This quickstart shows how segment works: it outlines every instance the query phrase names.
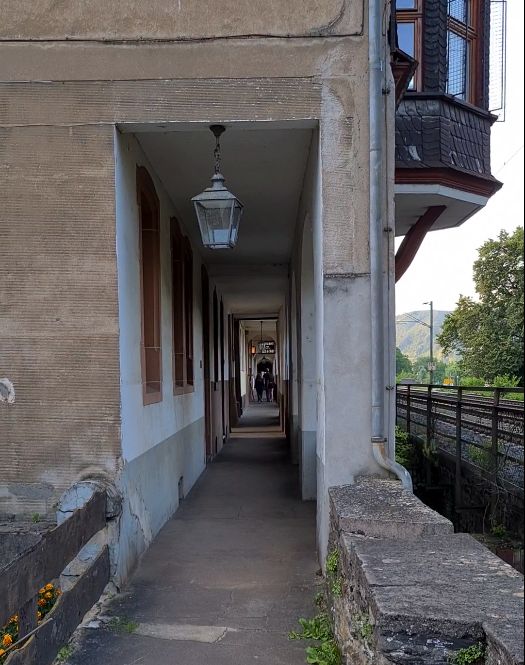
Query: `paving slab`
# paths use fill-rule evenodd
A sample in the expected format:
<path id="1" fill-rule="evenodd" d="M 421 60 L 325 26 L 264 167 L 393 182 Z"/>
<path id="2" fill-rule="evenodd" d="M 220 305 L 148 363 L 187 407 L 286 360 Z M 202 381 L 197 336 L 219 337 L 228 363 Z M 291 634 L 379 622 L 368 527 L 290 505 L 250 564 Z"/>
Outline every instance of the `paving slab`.
<path id="1" fill-rule="evenodd" d="M 296 468 L 289 464 L 286 440 L 275 438 L 237 438 L 229 441 L 214 463 L 210 465 L 175 515 L 163 528 L 145 555 L 127 587 L 107 604 L 103 611 L 108 619 L 118 617 L 131 629 L 129 633 L 113 629 L 102 621 L 97 627 L 78 630 L 76 651 L 67 662 L 71 665 L 242 665 L 253 663 L 292 665 L 305 663 L 304 645 L 288 640 L 288 632 L 298 628 L 297 618 L 315 614 L 314 599 L 318 584 L 315 533 L 315 505 L 300 500 Z"/>

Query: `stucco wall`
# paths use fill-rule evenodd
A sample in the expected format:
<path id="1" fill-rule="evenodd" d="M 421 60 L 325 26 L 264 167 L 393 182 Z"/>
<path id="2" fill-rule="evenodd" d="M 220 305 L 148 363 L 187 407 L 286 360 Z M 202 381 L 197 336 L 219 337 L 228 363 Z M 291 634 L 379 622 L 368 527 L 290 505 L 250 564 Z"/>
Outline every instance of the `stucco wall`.
<path id="1" fill-rule="evenodd" d="M 63 473 L 57 486 L 67 485 L 91 465 L 117 475 L 119 452 L 119 373 L 113 154 L 113 126 L 137 123 L 144 132 L 149 126 L 196 122 L 319 121 L 319 160 L 312 186 L 317 365 L 317 445 L 318 487 L 324 497 L 329 484 L 349 481 L 354 473 L 375 470 L 369 456 L 369 375 L 368 136 L 368 49 L 363 27 L 363 3 L 352 0 L 263 3 L 201 2 L 145 3 L 103 3 L 96 0 L 72 6 L 66 11 L 55 2 L 4 2 L 0 50 L 0 128 L 9 139 L 0 148 L 11 181 L 2 192 L 7 219 L 1 228 L 12 243 L 2 265 L 18 280 L 7 288 L 9 331 L 10 355 L 2 354 L 2 373 L 23 385 L 37 377 L 35 392 L 23 413 L 17 404 L 0 423 L 13 419 L 7 434 L 11 483 L 26 476 L 25 466 L 33 460 L 41 477 Z M 196 425 L 200 406 L 191 400 L 169 415 L 161 405 L 158 422 L 142 413 L 123 412 L 124 459 L 131 463 L 154 451 L 180 427 Z M 31 344 L 43 328 L 35 306 L 39 294 L 46 298 L 46 313 L 63 308 L 94 340 L 89 353 L 65 330 L 45 349 Z M 64 234 L 75 251 L 66 288 L 60 289 L 58 277 L 51 281 L 58 291 L 34 285 L 29 265 L 41 268 L 44 274 L 69 262 Z M 124 366 L 127 378 L 122 390 L 132 404 L 136 398 L 136 365 Z M 218 429 L 220 390 L 212 392 L 214 426 Z M 81 405 L 68 410 L 76 383 L 81 382 Z M 203 34 L 220 38 L 199 42 L 175 40 Z M 28 350 L 23 353 L 19 327 L 29 331 Z M 67 436 L 69 418 L 80 428 L 80 436 Z M 34 291 L 29 305 L 19 306 L 23 290 Z M 257 33 L 264 23 L 264 34 L 258 37 L 227 39 L 221 38 Z M 337 362 L 343 339 L 349 354 L 344 363 Z M 46 244 L 57 210 L 62 221 Z M 57 356 L 72 344 L 66 363 L 56 363 Z M 49 212 L 45 232 L 41 224 L 43 200 Z M 294 35 L 293 39 L 264 38 L 273 33 Z M 21 373 L 15 354 L 27 356 Z M 135 340 L 123 336 L 122 343 L 132 349 Z M 327 516 L 327 506 L 320 501 L 320 514 Z M 49 401 L 41 408 L 39 400 L 43 393 Z M 57 377 L 45 385 L 43 376 Z M 41 456 L 39 440 L 46 440 Z M 71 220 L 80 220 L 72 231 Z"/>
<path id="2" fill-rule="evenodd" d="M 186 494 L 204 469 L 205 461 L 203 376 L 202 363 L 202 319 L 200 303 L 200 285 L 201 263 L 197 247 L 193 248 L 194 298 L 193 327 L 194 345 L 194 392 L 174 396 L 173 371 L 173 323 L 170 233 L 170 218 L 177 215 L 184 233 L 183 221 L 177 213 L 135 137 L 129 134 L 122 135 L 117 131 L 115 135 L 115 171 L 120 360 L 122 470 L 116 482 L 124 499 L 119 525 L 119 535 L 113 559 L 118 579 L 125 579 L 134 564 L 166 521 L 178 507 L 180 480 L 182 493 Z M 140 351 L 141 333 L 141 313 L 138 209 L 136 191 L 136 166 L 145 166 L 152 177 L 160 204 L 161 317 L 162 379 L 162 400 L 156 403 L 144 405 L 143 400 Z"/>
<path id="3" fill-rule="evenodd" d="M 194 391 L 183 395 L 173 395 L 173 337 L 170 234 L 170 217 L 177 216 L 184 234 L 183 223 L 136 139 L 131 135 L 122 135 L 116 131 L 116 208 L 120 351 L 122 428 L 122 453 L 125 462 L 130 461 L 202 417 L 204 412 L 202 358 L 202 318 L 200 308 L 200 271 L 201 265 L 198 248 L 193 248 L 194 311 L 193 315 Z M 140 358 L 141 318 L 139 244 L 139 224 L 136 191 L 136 166 L 145 166 L 153 179 L 160 203 L 161 297 L 162 401 L 143 406 L 141 365 Z M 201 446 L 202 460 L 204 460 L 204 441 L 195 443 Z"/>
<path id="4" fill-rule="evenodd" d="M 57 497 L 72 483 L 86 476 L 114 476 L 119 464 L 119 383 L 117 283 L 115 253 L 115 227 L 113 129 L 107 126 L 45 126 L 0 128 L 0 268 L 2 276 L 0 294 L 0 376 L 9 378 L 15 386 L 16 400 L 12 406 L 3 405 L 0 417 L 0 442 L 3 471 L 0 477 L 0 513 L 52 514 Z"/>
<path id="5" fill-rule="evenodd" d="M 69 3 L 68 10 L 64 11 L 63 5 L 52 0 L 4 0 L 2 8 L 2 26 L 0 36 L 9 39 L 181 39 L 259 35 L 294 36 L 303 35 L 358 34 L 362 33 L 362 3 L 355 0 L 325 0 L 321 3 L 315 0 L 268 0 L 213 0 L 156 0 L 145 3 L 138 0 L 116 0 L 110 3 L 99 0 L 83 0 Z"/>

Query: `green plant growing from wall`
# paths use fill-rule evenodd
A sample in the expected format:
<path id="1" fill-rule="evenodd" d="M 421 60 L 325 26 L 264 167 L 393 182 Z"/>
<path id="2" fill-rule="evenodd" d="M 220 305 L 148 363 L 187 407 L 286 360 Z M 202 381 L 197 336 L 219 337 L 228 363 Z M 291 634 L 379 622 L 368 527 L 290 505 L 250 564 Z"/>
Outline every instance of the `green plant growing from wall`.
<path id="1" fill-rule="evenodd" d="M 325 613 L 321 613 L 310 619 L 301 618 L 298 621 L 302 628 L 301 632 L 290 631 L 289 638 L 292 640 L 308 639 L 309 640 L 326 640 L 332 638 L 332 631 L 330 621 L 328 615 Z"/>
<path id="2" fill-rule="evenodd" d="M 335 547 L 328 555 L 326 561 L 327 582 L 332 596 L 337 597 L 341 597 L 343 593 L 343 581 L 339 571 L 339 552 Z"/>
<path id="3" fill-rule="evenodd" d="M 311 665 L 341 665 L 342 662 L 339 647 L 335 641 L 329 616 L 324 612 L 319 614 L 311 619 L 299 618 L 299 623 L 302 628 L 301 632 L 292 631 L 289 635 L 289 639 L 294 640 L 307 640 L 316 642 L 316 644 L 310 645 L 306 648 L 306 655 L 307 663 Z"/>
<path id="4" fill-rule="evenodd" d="M 322 643 L 318 646 L 307 647 L 306 651 L 307 663 L 311 665 L 341 665 L 341 655 L 338 647 L 334 640 L 329 640 Z"/>
<path id="5" fill-rule="evenodd" d="M 485 648 L 483 644 L 477 643 L 463 649 L 461 649 L 454 654 L 450 660 L 453 665 L 481 665 L 484 663 L 485 655 Z"/>
<path id="6" fill-rule="evenodd" d="M 368 646 L 373 635 L 373 627 L 370 621 L 369 615 L 366 613 L 355 613 L 352 618 L 352 624 L 358 637 Z"/>
<path id="7" fill-rule="evenodd" d="M 331 581 L 330 589 L 331 593 L 334 597 L 341 597 L 343 594 L 343 584 L 342 579 L 338 577 L 338 578 Z"/>
<path id="8" fill-rule="evenodd" d="M 339 565 L 339 552 L 335 547 L 328 555 L 326 561 L 326 570 L 329 575 L 336 575 L 338 571 Z"/>
<path id="9" fill-rule="evenodd" d="M 65 646 L 61 647 L 57 654 L 56 658 L 56 662 L 59 663 L 64 663 L 70 658 L 73 653 L 73 648 L 70 644 Z"/>

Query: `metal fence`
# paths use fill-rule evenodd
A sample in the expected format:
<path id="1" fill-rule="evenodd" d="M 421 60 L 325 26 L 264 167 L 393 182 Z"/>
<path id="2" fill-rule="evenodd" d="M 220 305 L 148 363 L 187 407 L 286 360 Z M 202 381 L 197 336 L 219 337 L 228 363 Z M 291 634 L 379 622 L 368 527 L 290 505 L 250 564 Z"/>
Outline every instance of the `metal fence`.
<path id="1" fill-rule="evenodd" d="M 456 457 L 456 479 L 459 484 L 461 477 L 461 468 L 466 465 L 477 470 L 480 475 L 499 486 L 505 486 L 523 491 L 524 483 L 524 417 L 523 388 L 460 387 L 422 384 L 407 385 L 399 384 L 397 388 L 397 423 L 410 434 L 422 440 L 434 450 L 438 449 Z"/>

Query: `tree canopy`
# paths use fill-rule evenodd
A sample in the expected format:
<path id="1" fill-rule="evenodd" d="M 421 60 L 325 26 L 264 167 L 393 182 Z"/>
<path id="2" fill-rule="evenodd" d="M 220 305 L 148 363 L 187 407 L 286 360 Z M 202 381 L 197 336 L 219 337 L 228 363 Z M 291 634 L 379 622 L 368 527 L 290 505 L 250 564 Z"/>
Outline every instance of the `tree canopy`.
<path id="1" fill-rule="evenodd" d="M 478 251 L 478 258 L 473 265 L 473 277 L 478 300 L 465 296 L 460 296 L 455 310 L 447 316 L 437 340 L 446 354 L 453 352 L 459 354 L 461 367 L 464 372 L 491 381 L 497 376 L 505 374 L 519 376 L 523 381 L 524 361 L 523 343 L 524 339 L 524 269 L 523 250 L 524 234 L 523 227 L 519 227 L 511 234 L 502 230 L 497 240 L 487 240 Z"/>
<path id="2" fill-rule="evenodd" d="M 401 374 L 406 374 L 412 372 L 412 364 L 408 356 L 402 353 L 400 349 L 396 347 L 396 375 Z"/>

